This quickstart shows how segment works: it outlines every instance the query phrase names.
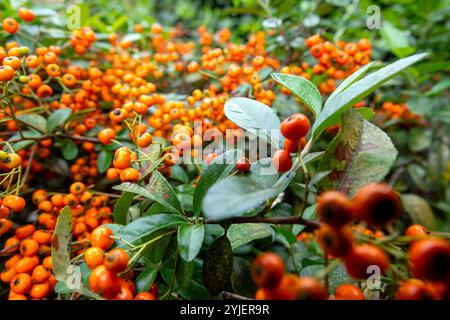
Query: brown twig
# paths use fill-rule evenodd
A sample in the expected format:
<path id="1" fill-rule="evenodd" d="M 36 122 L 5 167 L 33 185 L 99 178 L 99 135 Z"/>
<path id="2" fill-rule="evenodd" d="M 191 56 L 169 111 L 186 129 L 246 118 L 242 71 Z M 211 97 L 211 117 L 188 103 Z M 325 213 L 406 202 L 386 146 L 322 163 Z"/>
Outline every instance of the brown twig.
<path id="1" fill-rule="evenodd" d="M 13 143 L 20 142 L 26 140 L 38 141 L 47 139 L 52 138 L 68 139 L 72 140 L 85 142 L 100 143 L 100 142 L 97 138 L 91 137 L 85 137 L 76 135 L 60 134 L 46 134 L 48 135 L 44 135 L 37 137 L 26 137 L 9 140 L 3 142 Z"/>
<path id="2" fill-rule="evenodd" d="M 223 299 L 228 300 L 253 300 L 253 299 L 240 295 L 226 291 L 222 291 L 221 295 Z"/>
<path id="3" fill-rule="evenodd" d="M 265 217 L 254 216 L 250 217 L 239 217 L 231 219 L 231 223 L 235 224 L 244 223 L 256 223 L 279 224 L 298 224 L 308 226 L 314 228 L 318 228 L 320 225 L 320 223 L 316 221 L 304 219 L 304 218 L 296 216 L 284 217 Z M 219 224 L 221 221 L 214 219 L 207 219 L 204 224 Z"/>

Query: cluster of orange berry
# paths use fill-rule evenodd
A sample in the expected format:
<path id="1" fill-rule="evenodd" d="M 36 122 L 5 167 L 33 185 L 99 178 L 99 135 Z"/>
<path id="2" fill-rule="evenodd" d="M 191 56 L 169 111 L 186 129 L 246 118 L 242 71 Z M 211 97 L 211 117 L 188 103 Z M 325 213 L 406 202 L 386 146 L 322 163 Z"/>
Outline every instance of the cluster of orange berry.
<path id="1" fill-rule="evenodd" d="M 406 230 L 405 235 L 412 239 L 409 244 L 408 257 L 408 262 L 410 273 L 413 278 L 408 279 L 400 283 L 396 293 L 396 298 L 400 300 L 439 300 L 443 299 L 450 300 L 450 285 L 448 281 L 448 277 L 450 270 L 448 266 L 450 262 L 450 245 L 448 241 L 442 238 L 433 237 L 428 229 L 421 225 L 415 224 L 410 226 Z"/>
<path id="2" fill-rule="evenodd" d="M 336 43 L 330 41 L 326 41 L 319 35 L 313 35 L 305 40 L 306 45 L 310 48 L 311 55 L 317 59 L 319 63 L 314 66 L 312 70 L 315 75 L 320 75 L 326 73 L 329 79 L 319 85 L 320 91 L 324 94 L 330 94 L 335 88 L 334 79 L 342 79 L 349 76 L 349 75 L 357 70 L 362 66 L 370 62 L 371 52 L 371 45 L 370 41 L 364 38 L 359 40 L 358 43 L 350 42 L 347 43 L 339 39 Z"/>
<path id="3" fill-rule="evenodd" d="M 80 55 L 84 54 L 95 41 L 96 40 L 96 36 L 92 29 L 88 27 L 84 27 L 80 29 L 77 29 L 72 32 L 73 36 L 69 41 L 70 44 L 73 48 L 76 53 Z"/>
<path id="4" fill-rule="evenodd" d="M 59 213 L 65 206 L 69 206 L 72 210 L 73 222 L 73 228 L 72 232 L 77 241 L 89 240 L 90 234 L 98 225 L 112 222 L 111 217 L 112 210 L 108 204 L 108 197 L 100 194 L 96 195 L 87 190 L 86 186 L 81 182 L 74 182 L 70 187 L 70 193 L 66 194 L 57 193 L 50 195 L 43 189 L 36 190 L 33 194 L 32 200 L 38 207 L 40 213 L 37 220 L 40 225 L 44 226 L 49 230 L 53 230 Z"/>
<path id="5" fill-rule="evenodd" d="M 285 274 L 283 262 L 279 256 L 273 253 L 267 252 L 259 255 L 254 261 L 252 267 L 252 276 L 259 289 L 255 292 L 255 299 L 260 300 L 324 300 L 328 299 L 341 300 L 365 300 L 365 295 L 359 287 L 353 284 L 341 284 L 335 289 L 334 296 L 330 297 L 326 288 L 321 281 L 313 277 L 305 276 L 300 277 L 294 274 Z"/>
<path id="6" fill-rule="evenodd" d="M 325 254 L 331 257 L 343 257 L 348 274 L 357 279 L 364 279 L 367 275 L 367 267 L 371 265 L 377 265 L 380 269 L 381 274 L 385 273 L 389 267 L 390 263 L 389 258 L 382 249 L 373 244 L 369 243 L 358 245 L 354 244 L 354 240 L 353 233 L 349 225 L 354 219 L 364 221 L 368 226 L 376 228 L 382 228 L 400 216 L 401 210 L 401 205 L 400 198 L 390 186 L 383 184 L 368 184 L 357 191 L 354 199 L 349 199 L 344 193 L 336 191 L 326 191 L 319 196 L 317 202 L 317 211 L 319 219 L 322 223 L 317 234 L 317 241 L 322 248 Z"/>
<path id="7" fill-rule="evenodd" d="M 0 277 L 1 281 L 9 284 L 10 288 L 9 295 L 9 300 L 44 299 L 52 295 L 57 281 L 52 273 L 52 260 L 50 247 L 52 239 L 52 232 L 47 230 L 37 229 L 31 224 L 17 228 L 14 233 L 14 236 L 7 239 L 2 252 L 13 255 L 4 263 L 5 269 L 1 272 Z"/>
<path id="8" fill-rule="evenodd" d="M 13 18 L 5 18 L 2 22 L 2 26 L 5 31 L 6 32 L 10 34 L 15 34 L 19 29 L 19 23 Z M 20 19 L 24 21 L 29 22 L 33 21 L 35 17 L 35 14 L 30 10 L 26 8 L 22 7 L 20 7 L 17 13 Z"/>
<path id="9" fill-rule="evenodd" d="M 9 185 L 16 174 L 14 170 L 20 167 L 23 159 L 16 153 L 8 153 L 0 149 L 0 177 L 2 177 L 2 181 L 0 183 L 0 187 L 4 188 L 5 191 L 0 195 L 0 236 L 8 232 L 12 226 L 12 222 L 8 218 L 11 212 L 20 212 L 24 210 L 26 203 L 24 199 L 20 196 L 11 194 L 7 194 L 11 186 Z M 21 183 L 18 179 L 17 184 Z"/>
<path id="10" fill-rule="evenodd" d="M 282 134 L 285 138 L 284 143 L 284 149 L 278 150 L 273 154 L 272 161 L 273 166 L 281 173 L 290 170 L 293 164 L 291 157 L 291 153 L 296 153 L 300 149 L 304 147 L 306 143 L 305 137 L 310 129 L 310 121 L 304 114 L 298 113 L 292 115 L 286 119 L 281 123 L 280 130 Z"/>
<path id="11" fill-rule="evenodd" d="M 128 148 L 126 147 L 121 147 L 116 149 L 113 160 L 113 168 L 109 168 L 106 173 L 107 179 L 114 180 L 118 178 L 123 182 L 137 182 L 140 177 L 139 171 L 131 167 L 133 161 L 137 160 L 137 155 Z"/>
<path id="12" fill-rule="evenodd" d="M 112 223 L 111 216 L 112 211 L 108 204 L 108 198 L 103 195 L 95 195 L 86 190 L 86 186 L 80 182 L 75 182 L 70 187 L 70 193 L 66 194 L 56 193 L 52 195 L 42 189 L 36 190 L 32 196 L 32 201 L 38 208 L 39 214 L 37 220 L 38 228 L 31 224 L 16 228 L 13 235 L 6 240 L 2 252 L 9 255 L 14 254 L 5 264 L 5 269 L 1 274 L 1 280 L 10 284 L 10 299 L 44 299 L 52 295 L 56 281 L 52 273 L 51 252 L 50 246 L 59 213 L 66 205 L 71 208 L 73 219 L 73 227 L 72 232 L 74 240 L 78 243 L 72 246 L 72 250 L 81 255 L 90 242 L 93 231 L 101 224 Z M 23 209 L 26 202 L 20 197 L 9 195 L 3 199 L 2 205 L 17 212 Z M 0 222 L 0 236 L 10 231 L 13 226 L 12 222 L 2 218 Z"/>
<path id="13" fill-rule="evenodd" d="M 325 255 L 331 259 L 342 258 L 348 274 L 354 278 L 361 280 L 368 277 L 368 267 L 377 265 L 381 274 L 385 275 L 390 266 L 390 258 L 378 245 L 369 242 L 361 244 L 356 243 L 350 224 L 354 219 L 363 221 L 368 227 L 377 228 L 376 232 L 358 225 L 353 226 L 353 231 L 358 232 L 367 237 L 382 239 L 384 234 L 380 229 L 386 226 L 400 216 L 401 210 L 400 198 L 390 186 L 383 184 L 369 184 L 359 189 L 353 199 L 349 199 L 344 193 L 336 191 L 326 191 L 319 196 L 317 202 L 317 212 L 321 224 L 316 234 L 317 240 Z M 401 300 L 446 299 L 450 298 L 450 290 L 448 279 L 450 272 L 450 244 L 446 239 L 432 237 L 427 229 L 420 225 L 411 225 L 406 231 L 406 236 L 411 238 L 407 255 L 409 270 L 412 277 L 401 282 L 397 289 L 396 298 Z M 328 295 L 320 282 L 312 278 L 299 277 L 295 275 L 283 276 L 284 267 L 280 258 L 273 253 L 266 253 L 255 259 L 253 275 L 255 282 L 260 289 L 256 293 L 256 299 L 326 299 Z M 365 299 L 359 288 L 353 285 L 337 288 L 334 299 Z M 307 232 L 305 236 L 299 237 L 301 241 L 312 241 L 311 233 Z"/>
<path id="14" fill-rule="evenodd" d="M 399 104 L 389 101 L 382 103 L 381 109 L 377 109 L 379 114 L 390 119 L 398 119 L 411 122 L 417 122 L 421 120 L 421 116 L 411 111 L 406 103 Z"/>
<path id="15" fill-rule="evenodd" d="M 84 252 L 84 257 L 86 264 L 92 271 L 89 277 L 89 284 L 91 289 L 95 292 L 101 294 L 105 299 L 124 300 L 157 300 L 157 288 L 154 284 L 148 292 L 143 292 L 136 294 L 136 286 L 132 280 L 133 276 L 133 269 L 128 270 L 129 257 L 125 250 L 120 248 L 114 248 L 109 250 L 114 242 L 112 230 L 104 226 L 100 226 L 93 231 L 91 235 L 90 247 Z M 105 253 L 106 249 L 110 251 Z"/>
<path id="16" fill-rule="evenodd" d="M 94 152 L 93 144 L 89 142 L 82 144 L 83 150 L 89 154 L 86 156 L 76 158 L 73 163 L 70 167 L 71 178 L 74 181 L 78 181 L 88 183 L 94 183 L 99 180 L 94 179 L 98 176 L 97 158 L 98 154 Z"/>

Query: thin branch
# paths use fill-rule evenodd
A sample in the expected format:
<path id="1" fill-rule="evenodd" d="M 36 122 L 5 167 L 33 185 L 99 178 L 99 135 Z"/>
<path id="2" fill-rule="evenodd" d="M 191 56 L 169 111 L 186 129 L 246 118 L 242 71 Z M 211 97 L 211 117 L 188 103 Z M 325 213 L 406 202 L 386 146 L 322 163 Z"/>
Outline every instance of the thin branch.
<path id="1" fill-rule="evenodd" d="M 222 291 L 221 294 L 222 298 L 225 300 L 253 300 L 253 299 L 240 295 L 226 291 Z"/>
<path id="2" fill-rule="evenodd" d="M 231 219 L 231 223 L 235 224 L 244 223 L 257 223 L 280 224 L 296 224 L 308 226 L 314 228 L 318 228 L 320 225 L 320 223 L 316 221 L 304 219 L 304 218 L 296 216 L 284 217 L 265 217 L 254 216 L 250 217 L 239 217 Z M 214 219 L 207 219 L 204 224 L 219 224 L 221 221 Z"/>
<path id="3" fill-rule="evenodd" d="M 35 153 L 37 148 L 37 144 L 35 142 L 31 149 L 31 152 L 29 157 L 27 166 L 23 177 L 22 178 L 22 182 L 20 186 L 20 189 L 22 189 L 27 179 L 30 172 L 32 162 L 34 158 Z"/>

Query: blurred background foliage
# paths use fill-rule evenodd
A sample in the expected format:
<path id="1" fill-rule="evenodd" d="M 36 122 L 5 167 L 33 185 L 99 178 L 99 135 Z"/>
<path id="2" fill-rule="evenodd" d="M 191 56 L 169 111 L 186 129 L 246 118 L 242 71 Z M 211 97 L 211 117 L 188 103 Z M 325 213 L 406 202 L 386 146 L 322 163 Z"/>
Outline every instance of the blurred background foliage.
<path id="1" fill-rule="evenodd" d="M 318 33 L 330 40 L 342 39 L 350 42 L 366 36 L 372 43 L 374 60 L 388 62 L 418 52 L 431 52 L 428 60 L 409 69 L 402 77 L 398 77 L 386 84 L 371 97 L 372 103 L 380 104 L 385 101 L 407 103 L 410 110 L 423 118 L 425 125 L 408 125 L 394 120 L 379 124 L 392 138 L 399 151 L 399 157 L 388 179 L 402 193 L 418 195 L 413 197 L 406 196 L 405 201 L 413 222 L 424 222 L 419 219 L 433 219 L 425 224 L 435 224 L 437 229 L 450 230 L 450 112 L 449 99 L 450 75 L 450 44 L 448 35 L 450 30 L 450 0 L 318 0 L 314 1 L 282 0 L 208 0 L 204 1 L 184 0 L 169 0 L 159 1 L 137 0 L 36 1 L 2 0 L 0 10 L 2 16 L 14 15 L 17 8 L 23 6 L 31 7 L 43 24 L 38 27 L 29 27 L 25 32 L 34 37 L 39 33 L 43 44 L 64 44 L 69 34 L 67 27 L 67 8 L 75 4 L 81 9 L 81 24 L 89 26 L 99 33 L 96 46 L 108 45 L 107 38 L 109 32 L 133 34 L 135 24 L 141 24 L 146 28 L 156 21 L 166 27 L 181 25 L 188 31 L 184 34 L 194 40 L 198 37 L 194 29 L 204 24 L 211 33 L 227 26 L 232 32 L 232 39 L 237 42 L 247 38 L 250 33 L 265 29 L 271 36 L 267 38 L 267 51 L 279 57 L 298 57 L 304 61 L 313 60 L 303 42 L 308 36 Z M 367 23 L 378 18 L 382 22 L 380 28 L 370 29 Z"/>

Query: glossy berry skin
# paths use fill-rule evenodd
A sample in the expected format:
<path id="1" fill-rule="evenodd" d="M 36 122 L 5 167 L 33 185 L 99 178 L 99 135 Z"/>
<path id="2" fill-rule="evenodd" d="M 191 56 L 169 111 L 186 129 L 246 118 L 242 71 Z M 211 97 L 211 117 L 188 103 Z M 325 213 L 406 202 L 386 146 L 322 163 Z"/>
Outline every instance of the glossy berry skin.
<path id="1" fill-rule="evenodd" d="M 283 276 L 284 272 L 284 264 L 280 257 L 276 254 L 268 252 L 260 254 L 253 262 L 252 267 L 252 277 L 255 283 L 258 287 L 273 288 L 278 285 Z"/>
<path id="2" fill-rule="evenodd" d="M 259 288 L 255 293 L 255 300 L 271 300 L 271 293 L 269 289 L 265 288 Z"/>
<path id="3" fill-rule="evenodd" d="M 449 281 L 450 277 L 450 246 L 449 242 L 443 239 L 433 238 L 432 239 L 418 240 L 411 244 L 410 250 L 408 255 L 410 268 L 411 271 L 414 276 L 421 279 L 425 279 L 431 281 Z"/>
<path id="4" fill-rule="evenodd" d="M 6 82 L 11 80 L 14 79 L 15 71 L 12 67 L 5 65 L 1 66 L 0 67 L 0 82 Z"/>
<path id="5" fill-rule="evenodd" d="M 287 139 L 287 137 L 284 141 L 284 150 L 285 150 L 289 153 L 295 153 L 299 151 L 300 145 L 300 140 L 295 140 Z"/>
<path id="6" fill-rule="evenodd" d="M 306 136 L 310 128 L 310 122 L 308 118 L 304 115 L 300 113 L 292 115 L 283 121 L 280 128 L 282 134 L 285 138 L 293 140 L 298 140 Z"/>
<path id="7" fill-rule="evenodd" d="M 11 289 L 14 293 L 20 294 L 24 294 L 28 292 L 31 288 L 32 282 L 32 280 L 29 274 L 25 273 L 18 273 L 11 281 L 10 285 Z"/>
<path id="8" fill-rule="evenodd" d="M 104 260 L 104 250 L 99 247 L 91 247 L 86 250 L 84 255 L 86 264 L 90 269 L 93 269 L 102 264 Z"/>
<path id="9" fill-rule="evenodd" d="M 116 134 L 115 131 L 110 128 L 105 128 L 98 133 L 98 139 L 102 144 L 107 145 L 105 144 L 110 144 L 112 140 L 116 138 Z"/>
<path id="10" fill-rule="evenodd" d="M 129 258 L 127 254 L 124 250 L 119 248 L 114 248 L 116 249 L 113 249 L 105 255 L 104 264 L 107 269 L 115 273 L 119 273 L 125 270 L 126 269 L 128 264 Z"/>
<path id="11" fill-rule="evenodd" d="M 297 300 L 297 295 L 299 288 L 300 276 L 293 274 L 285 274 L 282 278 L 278 285 L 274 288 L 268 290 L 270 294 L 270 299 L 279 300 Z"/>
<path id="12" fill-rule="evenodd" d="M 354 199 L 354 207 L 356 211 L 356 215 L 361 219 L 367 222 L 370 226 L 378 228 L 386 226 L 386 225 L 399 217 L 402 209 L 400 198 L 396 192 L 387 184 L 382 184 L 375 183 L 364 186 L 358 190 Z"/>
<path id="13" fill-rule="evenodd" d="M 138 293 L 135 297 L 134 300 L 157 300 L 155 296 L 152 294 L 148 292 L 140 292 L 142 293 Z"/>
<path id="14" fill-rule="evenodd" d="M 12 210 L 18 212 L 22 211 L 25 207 L 26 204 L 24 199 L 22 197 L 13 195 L 7 195 L 3 200 L 3 206 L 5 206 Z"/>
<path id="15" fill-rule="evenodd" d="M 351 202 L 344 193 L 336 191 L 328 191 L 323 193 L 318 197 L 317 204 L 317 211 L 319 218 L 321 221 L 334 227 L 341 227 L 351 222 L 353 215 L 352 203 Z"/>
<path id="16" fill-rule="evenodd" d="M 25 257 L 29 257 L 33 256 L 37 254 L 39 249 L 39 244 L 36 240 L 32 239 L 27 239 L 23 240 L 19 248 L 21 254 Z"/>
<path id="17" fill-rule="evenodd" d="M 421 237 L 426 238 L 430 235 L 430 231 L 425 227 L 421 225 L 417 224 L 415 224 L 408 227 L 405 232 L 405 235 L 411 237 Z"/>
<path id="18" fill-rule="evenodd" d="M 351 250 L 353 243 L 353 236 L 352 232 L 350 228 L 346 227 L 340 229 L 334 228 L 326 224 L 322 224 L 319 229 L 317 237 L 318 242 L 324 252 L 335 257 L 341 257 L 347 254 Z"/>
<path id="19" fill-rule="evenodd" d="M 152 144 L 153 139 L 151 134 L 147 132 L 145 132 L 137 138 L 136 142 L 138 146 L 142 148 L 146 148 L 150 145 Z"/>
<path id="20" fill-rule="evenodd" d="M 93 270 L 89 278 L 89 284 L 92 290 L 104 296 L 105 298 L 110 299 L 114 298 L 120 292 L 121 288 L 120 281 L 116 274 L 108 270 L 104 265 L 100 265 Z"/>
<path id="21" fill-rule="evenodd" d="M 335 300 L 365 300 L 365 297 L 363 293 L 360 288 L 355 285 L 351 284 L 345 284 L 338 286 L 335 291 L 335 297 L 334 295 Z"/>
<path id="22" fill-rule="evenodd" d="M 30 290 L 30 297 L 34 299 L 43 299 L 49 296 L 50 295 L 52 290 L 51 290 L 49 282 L 46 282 L 42 283 L 34 284 Z"/>
<path id="23" fill-rule="evenodd" d="M 271 298 L 278 300 L 324 300 L 328 298 L 328 294 L 327 291 L 320 281 L 314 278 L 310 277 L 300 277 L 294 274 L 287 274 L 283 276 L 283 277 L 278 286 L 272 290 L 271 290 L 270 294 Z"/>
<path id="24" fill-rule="evenodd" d="M 285 150 L 277 150 L 274 154 L 272 158 L 272 164 L 275 169 L 279 172 L 282 173 L 286 172 L 290 170 L 293 164 L 292 160 L 289 153 Z"/>
<path id="25" fill-rule="evenodd" d="M 372 244 L 361 244 L 363 245 L 354 246 L 350 251 L 344 258 L 344 261 L 348 274 L 357 279 L 365 279 L 369 277 L 373 271 L 367 269 L 371 266 L 376 266 L 380 269 L 380 273 L 383 274 L 386 272 L 389 267 L 390 263 L 389 257 L 379 248 Z"/>
<path id="26" fill-rule="evenodd" d="M 10 34 L 13 34 L 17 32 L 19 28 L 19 25 L 15 19 L 11 18 L 5 18 L 2 23 L 3 30 Z"/>
<path id="27" fill-rule="evenodd" d="M 300 277 L 299 283 L 299 287 L 297 293 L 296 300 L 326 300 L 328 297 L 328 293 L 326 289 L 322 283 L 318 280 L 314 278 L 310 277 Z"/>
<path id="28" fill-rule="evenodd" d="M 439 300 L 441 297 L 437 289 L 430 285 L 425 284 L 424 282 L 418 279 L 413 278 L 401 283 L 397 290 L 395 297 L 398 300 Z"/>
<path id="29" fill-rule="evenodd" d="M 106 250 L 110 248 L 114 242 L 114 239 L 110 238 L 113 234 L 111 230 L 109 228 L 100 226 L 95 229 L 94 230 L 91 235 L 91 245 L 94 246 L 98 247 L 104 250 Z"/>
<path id="30" fill-rule="evenodd" d="M 133 300 L 133 295 L 131 291 L 127 288 L 125 287 L 121 287 L 121 289 L 119 293 L 114 297 L 114 300 Z"/>
<path id="31" fill-rule="evenodd" d="M 237 161 L 236 166 L 235 166 L 237 170 L 242 172 L 247 173 L 250 171 L 251 167 L 251 165 L 248 159 L 249 158 L 243 158 Z"/>

